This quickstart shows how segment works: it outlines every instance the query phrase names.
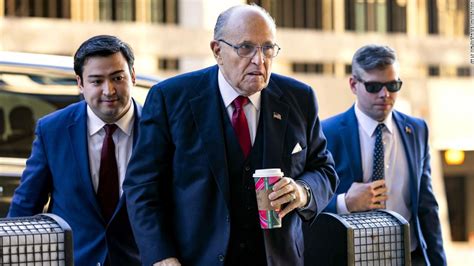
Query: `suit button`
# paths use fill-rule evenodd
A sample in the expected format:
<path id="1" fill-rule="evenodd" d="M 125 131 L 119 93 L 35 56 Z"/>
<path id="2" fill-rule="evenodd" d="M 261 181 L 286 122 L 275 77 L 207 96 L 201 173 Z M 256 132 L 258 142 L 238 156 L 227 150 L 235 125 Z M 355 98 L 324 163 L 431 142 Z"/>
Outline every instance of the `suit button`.
<path id="1" fill-rule="evenodd" d="M 218 256 L 218 260 L 221 262 L 223 262 L 225 258 L 224 255 L 220 254 Z"/>
<path id="2" fill-rule="evenodd" d="M 226 217 L 226 222 L 230 223 L 228 222 L 230 222 L 230 218 L 228 214 Z"/>
<path id="3" fill-rule="evenodd" d="M 244 168 L 246 172 L 250 171 L 251 168 L 249 166 L 245 166 L 245 168 Z"/>

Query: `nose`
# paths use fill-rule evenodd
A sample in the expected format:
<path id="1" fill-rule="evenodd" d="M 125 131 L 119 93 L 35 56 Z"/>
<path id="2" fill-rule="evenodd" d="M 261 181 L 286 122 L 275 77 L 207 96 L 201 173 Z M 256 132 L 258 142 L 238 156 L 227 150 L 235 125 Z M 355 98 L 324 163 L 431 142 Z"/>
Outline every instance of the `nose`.
<path id="1" fill-rule="evenodd" d="M 107 96 L 112 95 L 114 95 L 116 91 L 114 87 L 113 82 L 107 81 L 103 83 L 105 84 L 104 85 L 102 91 L 103 95 Z"/>
<path id="2" fill-rule="evenodd" d="M 383 86 L 381 90 L 378 93 L 379 97 L 383 98 L 387 98 L 391 95 L 390 94 L 386 86 Z"/>
<path id="3" fill-rule="evenodd" d="M 265 57 L 263 53 L 263 48 L 261 47 L 256 47 L 257 50 L 252 58 L 252 63 L 259 65 L 264 63 Z"/>

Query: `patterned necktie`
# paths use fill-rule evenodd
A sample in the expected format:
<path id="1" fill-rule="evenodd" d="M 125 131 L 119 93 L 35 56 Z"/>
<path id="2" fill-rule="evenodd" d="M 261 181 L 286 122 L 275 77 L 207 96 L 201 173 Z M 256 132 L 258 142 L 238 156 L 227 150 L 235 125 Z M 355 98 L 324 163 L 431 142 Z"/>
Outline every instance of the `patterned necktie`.
<path id="1" fill-rule="evenodd" d="M 249 98 L 242 96 L 238 96 L 232 103 L 234 110 L 232 116 L 232 124 L 245 158 L 249 155 L 251 149 L 251 145 L 250 134 L 248 125 L 244 110 L 244 106 L 249 102 Z"/>
<path id="2" fill-rule="evenodd" d="M 373 159 L 373 164 L 372 181 L 381 180 L 379 179 L 384 179 L 384 148 L 382 138 L 382 132 L 385 127 L 386 126 L 382 123 L 376 127 L 375 133 L 376 137 L 374 148 Z"/>
<path id="3" fill-rule="evenodd" d="M 99 183 L 97 192 L 97 196 L 102 212 L 104 219 L 108 222 L 114 213 L 119 197 L 119 181 L 117 163 L 115 155 L 115 145 L 112 136 L 118 126 L 114 124 L 106 124 L 104 127 L 106 134 L 104 138 L 101 154 L 101 159 L 99 173 Z"/>

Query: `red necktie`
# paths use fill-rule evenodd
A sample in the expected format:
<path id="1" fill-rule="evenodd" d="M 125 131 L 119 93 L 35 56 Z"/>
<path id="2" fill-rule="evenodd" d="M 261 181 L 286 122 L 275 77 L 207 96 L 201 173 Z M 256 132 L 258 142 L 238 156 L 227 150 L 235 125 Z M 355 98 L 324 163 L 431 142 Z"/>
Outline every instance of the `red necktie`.
<path id="1" fill-rule="evenodd" d="M 114 124 L 106 124 L 104 127 L 106 134 L 104 138 L 101 154 L 101 158 L 99 174 L 99 182 L 97 195 L 104 219 L 108 222 L 114 213 L 119 197 L 119 181 L 117 164 L 115 154 L 115 145 L 112 136 L 118 126 Z"/>
<path id="2" fill-rule="evenodd" d="M 232 102 L 234 109 L 232 116 L 232 124 L 245 158 L 249 155 L 251 148 L 251 142 L 249 129 L 247 121 L 243 107 L 249 102 L 248 98 L 243 96 L 239 96 Z"/>

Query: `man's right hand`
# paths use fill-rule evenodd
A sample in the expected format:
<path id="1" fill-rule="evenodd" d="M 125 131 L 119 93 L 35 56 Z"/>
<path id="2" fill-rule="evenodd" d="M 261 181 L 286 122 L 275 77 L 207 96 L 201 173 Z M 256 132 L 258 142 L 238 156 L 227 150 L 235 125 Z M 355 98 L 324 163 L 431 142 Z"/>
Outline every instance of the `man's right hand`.
<path id="1" fill-rule="evenodd" d="M 153 266 L 181 266 L 181 265 L 177 258 L 171 257 L 173 258 L 168 258 L 158 262 L 154 263 Z"/>
<path id="2" fill-rule="evenodd" d="M 387 189 L 385 185 L 385 180 L 383 179 L 368 183 L 360 183 L 354 182 L 351 186 L 347 192 L 345 196 L 345 200 L 348 211 L 353 212 L 365 211 L 375 209 L 385 208 L 385 202 L 387 199 Z"/>

